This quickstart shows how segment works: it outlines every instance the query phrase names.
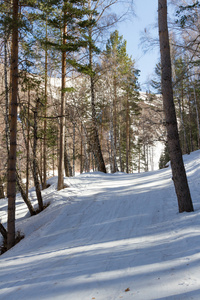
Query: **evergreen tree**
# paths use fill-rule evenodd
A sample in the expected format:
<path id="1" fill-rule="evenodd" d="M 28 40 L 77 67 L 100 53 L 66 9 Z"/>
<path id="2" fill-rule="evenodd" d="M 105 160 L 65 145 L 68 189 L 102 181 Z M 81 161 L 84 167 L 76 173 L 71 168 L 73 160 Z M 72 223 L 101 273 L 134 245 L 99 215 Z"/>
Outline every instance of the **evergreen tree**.
<path id="1" fill-rule="evenodd" d="M 111 143 L 111 147 L 113 155 L 113 160 L 111 170 L 115 173 L 118 167 L 116 157 L 119 152 L 119 162 L 121 171 L 124 171 L 124 166 L 126 166 L 126 172 L 129 173 L 129 168 L 132 162 L 131 155 L 133 144 L 133 132 L 131 126 L 134 118 L 140 111 L 138 103 L 139 99 L 139 86 L 137 81 L 139 73 L 135 68 L 134 63 L 131 57 L 129 57 L 126 51 L 126 42 L 116 29 L 111 35 L 106 45 L 105 58 L 107 62 L 108 73 L 111 79 L 112 92 L 110 96 L 112 100 L 111 123 L 110 129 Z"/>
<path id="2" fill-rule="evenodd" d="M 166 144 L 163 152 L 160 157 L 159 164 L 159 169 L 165 168 L 167 163 L 170 161 L 169 153 L 168 149 L 167 144 Z"/>
<path id="3" fill-rule="evenodd" d="M 171 66 L 170 52 L 168 31 L 167 18 L 167 0 L 158 0 L 158 10 L 159 32 L 160 46 L 161 58 L 162 80 L 162 86 L 163 102 L 166 121 L 167 134 L 168 146 L 171 162 L 172 171 L 174 183 L 178 201 L 179 211 L 180 212 L 188 211 L 187 212 L 193 211 L 193 207 L 190 193 L 189 189 L 185 170 L 183 162 L 181 149 L 179 139 L 176 116 L 173 98 L 173 96 Z"/>

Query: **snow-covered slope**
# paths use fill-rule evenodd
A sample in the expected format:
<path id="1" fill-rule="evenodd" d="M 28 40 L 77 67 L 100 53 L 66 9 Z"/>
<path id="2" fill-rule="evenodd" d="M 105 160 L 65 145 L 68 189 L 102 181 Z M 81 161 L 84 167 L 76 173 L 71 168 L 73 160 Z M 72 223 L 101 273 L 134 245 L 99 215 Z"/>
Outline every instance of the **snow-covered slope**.
<path id="1" fill-rule="evenodd" d="M 127 174 L 119 173 L 113 174 L 89 173 L 65 180 L 70 187 L 58 192 L 56 190 L 56 178 L 50 179 L 51 186 L 43 192 L 45 201 L 50 201 L 51 205 L 44 211 L 38 215 L 30 218 L 20 197 L 17 198 L 17 228 L 25 234 L 25 238 L 12 249 L 0 256 L 0 299 L 12 300 L 29 299 L 105 300 L 128 299 L 144 300 L 153 299 L 200 299 L 200 203 L 199 199 L 200 191 L 200 150 L 185 157 L 185 161 L 195 212 L 179 214 L 171 176 L 170 168 L 154 172 L 138 174 Z M 6 220 L 6 200 L 0 200 L 0 217 L 4 223 Z M 35 192 L 31 190 L 31 198 L 35 201 Z"/>

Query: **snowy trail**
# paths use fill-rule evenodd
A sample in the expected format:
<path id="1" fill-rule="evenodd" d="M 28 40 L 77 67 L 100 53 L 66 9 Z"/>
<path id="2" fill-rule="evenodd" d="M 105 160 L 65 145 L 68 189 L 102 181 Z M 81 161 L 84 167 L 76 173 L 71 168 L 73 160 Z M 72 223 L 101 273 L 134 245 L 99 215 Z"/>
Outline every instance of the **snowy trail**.
<path id="1" fill-rule="evenodd" d="M 20 199 L 17 225 L 25 234 L 26 238 L 0 258 L 0 299 L 12 300 L 21 299 L 49 299 L 88 300 L 92 299 L 103 300 L 128 299 L 144 300 L 157 299 L 200 299 L 200 205 L 199 201 L 200 187 L 200 152 L 198 151 L 185 158 L 185 164 L 188 171 L 193 200 L 196 212 L 188 214 L 178 214 L 176 199 L 172 182 L 170 169 L 140 174 L 126 174 L 120 173 L 114 174 L 90 173 L 67 179 L 66 183 L 71 187 L 59 192 L 55 190 L 56 185 L 55 178 L 50 179 L 51 186 L 44 192 L 45 201 L 51 201 L 51 205 L 39 215 L 27 219 L 26 210 Z M 5 200 L 1 206 L 0 217 L 5 220 Z"/>

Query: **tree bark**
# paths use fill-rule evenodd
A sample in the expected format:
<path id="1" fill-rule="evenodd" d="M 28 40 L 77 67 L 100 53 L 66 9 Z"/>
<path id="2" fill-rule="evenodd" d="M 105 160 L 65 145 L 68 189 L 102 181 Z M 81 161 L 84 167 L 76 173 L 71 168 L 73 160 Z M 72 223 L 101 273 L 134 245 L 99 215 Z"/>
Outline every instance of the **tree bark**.
<path id="1" fill-rule="evenodd" d="M 76 147 L 75 149 L 76 141 L 76 134 L 75 127 L 76 123 L 75 122 L 71 123 L 73 124 L 73 156 L 72 154 L 73 158 L 73 172 L 72 173 L 74 177 L 75 175 L 75 167 L 76 153 Z"/>
<path id="2" fill-rule="evenodd" d="M 30 115 L 30 89 L 28 86 L 28 104 L 27 111 L 28 109 L 27 116 L 27 141 L 26 146 L 27 150 L 26 157 L 26 196 L 28 199 L 29 185 L 29 175 L 30 159 L 30 119 L 29 121 Z"/>
<path id="3" fill-rule="evenodd" d="M 80 136 L 81 138 L 80 153 L 80 174 L 84 173 L 83 172 L 83 130 L 82 121 L 81 123 L 81 132 Z"/>
<path id="4" fill-rule="evenodd" d="M 5 104 L 6 108 L 5 117 L 5 129 L 6 141 L 7 153 L 9 153 L 9 139 L 10 141 L 9 132 L 9 95 L 8 82 L 7 65 L 8 65 L 7 58 L 7 39 L 5 35 L 4 40 L 4 75 L 5 93 Z"/>
<path id="5" fill-rule="evenodd" d="M 46 153 L 47 149 L 47 143 L 46 139 L 47 133 L 47 123 L 46 119 L 47 115 L 47 75 L 48 59 L 47 42 L 47 21 L 46 24 L 46 37 L 45 54 L 45 93 L 44 110 L 44 131 L 43 148 L 43 176 L 42 185 L 42 189 L 44 189 L 46 188 L 47 174 L 46 175 L 47 171 L 46 169 L 47 161 L 46 163 L 47 159 Z"/>
<path id="6" fill-rule="evenodd" d="M 17 177 L 16 175 L 17 185 L 23 199 L 29 210 L 31 216 L 35 215 L 36 214 L 34 209 L 29 198 L 28 199 L 28 195 L 29 194 L 25 193 L 22 182 L 21 183 L 21 179 L 18 173 L 16 171 Z"/>
<path id="7" fill-rule="evenodd" d="M 115 108 L 114 104 L 115 102 L 113 98 L 113 102 L 111 99 L 110 104 L 110 132 L 111 150 L 111 173 L 114 173 L 119 171 L 118 169 L 116 155 L 116 146 L 115 139 L 116 141 L 116 136 L 115 136 L 117 131 L 116 128 L 116 122 L 115 117 L 116 115 L 114 114 Z M 114 97 L 115 99 L 115 96 Z M 115 127 L 115 130 L 114 129 Z M 115 135 L 114 133 L 115 132 Z"/>
<path id="8" fill-rule="evenodd" d="M 188 93 L 188 100 L 189 116 L 189 130 L 190 140 L 190 144 L 191 152 L 195 151 L 194 150 L 193 137 L 192 122 L 193 116 L 191 108 L 190 97 L 189 91 Z"/>
<path id="9" fill-rule="evenodd" d="M 65 140 L 64 155 L 64 162 L 65 176 L 68 177 L 72 177 L 73 175 L 72 168 L 70 162 L 69 156 L 67 150 L 68 145 L 67 144 L 67 138 L 65 135 Z"/>
<path id="10" fill-rule="evenodd" d="M 34 183 L 36 191 L 37 199 L 38 201 L 39 211 L 42 211 L 43 209 L 43 202 L 40 187 L 38 176 L 38 172 L 37 155 L 37 122 L 38 104 L 38 100 L 37 98 L 36 110 L 35 108 L 34 115 L 34 134 L 33 151 L 33 171 Z"/>
<path id="11" fill-rule="evenodd" d="M 0 175 L 0 199 L 5 198 L 4 192 L 4 188 L 3 181 L 2 177 Z"/>
<path id="12" fill-rule="evenodd" d="M 124 172 L 124 164 L 122 158 L 121 143 L 121 136 L 120 125 L 119 126 L 118 131 L 118 136 L 119 150 L 119 155 L 120 169 L 121 172 Z M 119 124 L 120 124 L 120 117 L 119 119 Z"/>
<path id="13" fill-rule="evenodd" d="M 66 51 L 64 48 L 62 51 L 62 77 L 61 96 L 61 108 L 60 127 L 59 146 L 59 156 L 58 175 L 58 182 L 57 189 L 60 190 L 64 188 L 64 154 L 65 134 L 65 97 L 66 77 Z M 64 47 L 66 43 L 67 27 L 64 19 L 63 32 L 63 45 Z M 66 15 L 66 10 L 64 13 L 64 18 Z"/>
<path id="14" fill-rule="evenodd" d="M 94 78 L 92 74 L 91 73 L 90 80 L 91 86 L 90 84 L 91 92 L 91 97 L 92 115 L 92 131 L 94 143 L 94 146 L 93 144 L 95 158 L 97 159 L 98 166 L 98 170 L 102 172 L 106 173 L 106 169 L 102 153 L 99 137 L 97 122 L 96 117 L 95 99 L 94 82 Z M 93 69 L 92 64 L 93 66 L 92 59 L 92 52 L 90 49 L 90 62 L 91 70 Z"/>
<path id="15" fill-rule="evenodd" d="M 92 131 L 94 140 L 94 144 L 95 158 L 97 158 L 98 168 L 99 171 L 106 173 L 106 169 L 102 153 L 99 139 L 99 135 L 97 125 L 96 114 L 95 103 L 94 84 L 94 79 L 92 75 L 91 76 L 90 78 L 91 82 L 91 96 L 92 114 Z"/>
<path id="16" fill-rule="evenodd" d="M 106 169 L 102 153 L 100 142 L 96 116 L 95 97 L 95 84 L 94 80 L 93 63 L 92 41 L 92 30 L 93 29 L 89 28 L 89 41 L 90 39 L 89 46 L 89 59 L 90 73 L 91 71 L 90 77 L 90 81 L 91 99 L 92 119 L 92 130 L 94 145 L 93 145 L 95 161 L 97 162 L 98 166 L 98 170 L 102 172 L 106 173 Z M 91 1 L 89 1 L 88 4 L 88 8 L 91 9 Z"/>
<path id="17" fill-rule="evenodd" d="M 181 149 L 179 139 L 177 123 L 174 102 L 173 98 L 172 79 L 171 64 L 170 51 L 168 30 L 167 19 L 167 0 L 158 0 L 158 15 L 159 29 L 160 49 L 161 57 L 162 79 L 162 83 L 163 105 L 165 115 L 167 132 L 168 147 L 171 161 L 171 165 L 174 184 L 178 202 L 179 212 L 189 212 L 193 211 L 193 206 L 190 193 L 185 170 L 183 162 Z"/>
<path id="18" fill-rule="evenodd" d="M 116 79 L 117 75 L 116 76 L 116 71 L 115 71 L 113 83 L 114 92 L 113 103 L 113 125 L 114 141 L 115 151 L 116 153 L 117 137 L 117 83 Z"/>
<path id="19" fill-rule="evenodd" d="M 12 56 L 11 60 L 12 80 L 12 93 L 10 107 L 10 146 L 8 160 L 7 188 L 8 206 L 8 215 L 7 232 L 8 230 L 7 239 L 7 249 L 9 249 L 15 245 L 15 211 L 16 189 L 16 151 L 17 129 L 17 109 L 18 101 L 17 97 L 18 93 L 18 0 L 13 0 L 13 12 L 12 19 L 13 23 L 12 34 Z"/>
<path id="20" fill-rule="evenodd" d="M 183 113 L 181 105 L 181 101 L 179 97 L 178 96 L 178 101 L 179 109 L 180 117 L 183 133 L 183 143 L 184 145 L 184 142 L 186 147 L 181 148 L 185 150 L 182 151 L 186 150 L 186 153 L 189 154 L 190 154 L 190 152 L 188 140 L 187 138 L 185 126 L 183 117 Z"/>
<path id="21" fill-rule="evenodd" d="M 197 140 L 198 144 L 198 150 L 200 147 L 200 128 L 199 115 L 197 101 L 195 86 L 193 86 L 194 96 L 194 101 L 196 113 L 196 120 L 197 124 L 198 136 Z"/>
<path id="22" fill-rule="evenodd" d="M 126 173 L 129 173 L 129 155 L 130 149 L 129 144 L 130 146 L 129 139 L 129 130 L 130 132 L 129 128 L 130 130 L 129 126 L 130 128 L 129 121 L 129 103 L 128 94 L 127 92 L 127 96 L 126 111 Z"/>

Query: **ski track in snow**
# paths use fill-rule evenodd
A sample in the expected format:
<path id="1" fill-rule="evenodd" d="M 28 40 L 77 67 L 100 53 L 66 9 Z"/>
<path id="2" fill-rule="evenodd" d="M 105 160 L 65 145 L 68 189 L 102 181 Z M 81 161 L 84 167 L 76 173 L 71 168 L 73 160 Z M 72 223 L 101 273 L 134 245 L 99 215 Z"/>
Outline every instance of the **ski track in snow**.
<path id="1" fill-rule="evenodd" d="M 25 238 L 18 244 L 0 257 L 0 299 L 12 300 L 29 299 L 105 300 L 128 299 L 144 300 L 171 299 L 200 299 L 200 205 L 199 201 L 200 187 L 200 150 L 188 155 L 184 156 L 195 212 L 179 214 L 172 180 L 170 168 L 153 172 L 137 174 L 103 174 L 99 172 L 88 173 L 72 178 L 65 178 L 65 182 L 69 187 L 58 192 L 56 190 L 56 178 L 51 178 L 48 182 L 52 185 L 43 192 L 44 201 L 52 204 L 38 215 L 30 218 L 26 208 L 18 194 L 17 201 L 17 228 L 25 234 Z M 0 199 L 0 218 L 6 226 L 6 200 Z M 30 198 L 36 206 L 35 190 L 30 189 Z"/>

